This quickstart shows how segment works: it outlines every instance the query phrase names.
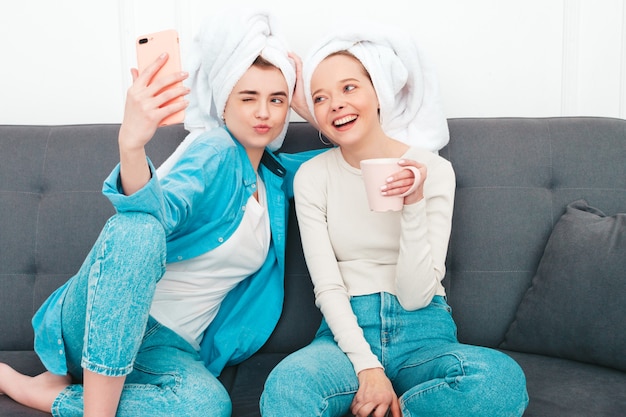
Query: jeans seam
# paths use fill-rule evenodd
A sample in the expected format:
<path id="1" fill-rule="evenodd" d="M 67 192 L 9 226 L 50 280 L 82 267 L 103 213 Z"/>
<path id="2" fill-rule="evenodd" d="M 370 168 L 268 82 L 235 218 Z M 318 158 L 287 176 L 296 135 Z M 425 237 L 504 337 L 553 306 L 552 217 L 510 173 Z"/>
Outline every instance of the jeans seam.
<path id="1" fill-rule="evenodd" d="M 466 375 L 464 364 L 462 359 L 458 355 L 452 354 L 457 359 L 461 372 L 461 374 L 454 377 L 454 385 L 444 379 L 441 383 L 434 385 L 422 390 L 417 391 L 412 393 L 408 396 L 401 396 L 400 401 L 400 405 L 404 416 L 411 415 L 405 412 L 406 407 L 404 405 L 412 399 L 416 397 L 420 397 L 427 393 L 442 389 L 447 387 L 453 390 L 457 390 L 459 377 L 460 378 Z M 434 359 L 441 357 L 446 355 L 441 355 L 434 358 L 409 366 L 401 368 L 404 369 L 422 364 Z"/>
<path id="2" fill-rule="evenodd" d="M 51 409 L 51 414 L 55 417 L 62 417 L 60 410 L 61 406 L 61 402 L 66 398 L 78 395 L 72 389 L 71 385 L 64 389 L 60 392 L 53 402 Z"/>
<path id="3" fill-rule="evenodd" d="M 154 321 L 154 325 L 147 327 L 143 337 L 144 341 L 148 338 L 154 334 L 159 330 L 164 327 L 160 322 L 153 318 Z M 149 317 L 148 322 L 149 323 L 150 322 L 150 318 Z"/>
<path id="4" fill-rule="evenodd" d="M 102 375 L 115 377 L 128 375 L 133 369 L 133 364 L 120 368 L 109 367 L 91 362 L 87 358 L 83 358 L 81 361 L 82 368 L 91 372 Z"/>
<path id="5" fill-rule="evenodd" d="M 443 388 L 447 385 L 450 385 L 445 382 L 441 382 L 441 383 L 431 386 L 426 389 L 421 390 L 417 392 L 415 392 L 408 396 L 403 396 L 405 395 L 400 396 L 399 400 L 402 413 L 403 416 L 410 416 L 410 411 L 406 408 L 405 404 L 415 397 L 421 397 L 425 394 L 439 390 Z"/>
<path id="6" fill-rule="evenodd" d="M 422 365 L 423 364 L 442 357 L 445 356 L 452 356 L 458 361 L 458 365 L 461 371 L 460 375 L 454 376 L 454 385 L 444 380 L 442 383 L 432 386 L 424 390 L 420 390 L 407 398 L 410 398 L 416 395 L 420 395 L 425 392 L 439 388 L 443 386 L 447 386 L 453 389 L 457 389 L 456 386 L 458 386 L 459 378 L 466 376 L 466 373 L 463 359 L 457 355 L 452 353 L 448 353 L 443 355 L 439 355 L 420 362 L 405 366 L 401 367 L 399 371 L 410 368 Z"/>
<path id="7" fill-rule="evenodd" d="M 167 388 L 171 390 L 174 393 L 176 393 L 181 384 L 183 379 L 181 374 L 177 372 L 165 372 L 153 369 L 149 367 L 136 364 L 135 369 L 139 371 L 151 374 L 151 375 L 166 376 L 170 377 L 174 380 L 174 384 L 170 386 L 168 384 Z M 166 387 L 161 386 L 162 389 Z"/>

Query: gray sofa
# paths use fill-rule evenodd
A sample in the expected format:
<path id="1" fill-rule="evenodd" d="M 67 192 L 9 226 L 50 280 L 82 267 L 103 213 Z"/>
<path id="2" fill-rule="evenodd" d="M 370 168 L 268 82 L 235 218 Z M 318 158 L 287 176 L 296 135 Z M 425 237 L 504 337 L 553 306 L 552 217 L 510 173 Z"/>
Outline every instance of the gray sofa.
<path id="1" fill-rule="evenodd" d="M 457 176 L 457 193 L 445 284 L 461 341 L 501 349 L 511 355 L 526 371 L 530 403 L 525 416 L 623 416 L 626 412 L 626 289 L 624 219 L 626 208 L 626 120 L 605 118 L 485 118 L 481 119 L 449 119 L 451 143 L 439 153 L 453 163 Z M 117 125 L 23 126 L 0 126 L 0 360 L 32 375 L 43 370 L 32 349 L 33 337 L 30 321 L 34 312 L 49 294 L 76 271 L 113 209 L 100 192 L 103 179 L 117 162 Z M 233 396 L 233 416 L 258 416 L 258 400 L 266 374 L 285 355 L 309 342 L 320 321 L 301 248 L 296 220 L 292 209 L 288 237 L 285 311 L 272 337 L 258 353 L 240 365 L 226 369 L 221 378 Z M 147 151 L 158 166 L 186 134 L 180 125 L 160 129 Z M 322 146 L 314 129 L 304 123 L 291 123 L 283 151 L 293 152 Z M 0 396 L 0 417 L 46 415 L 20 406 L 5 396 Z M 589 218 L 606 229 L 598 235 L 586 236 L 587 226 L 572 230 L 577 221 L 562 216 L 568 205 L 577 201 L 567 216 Z M 596 209 L 581 210 L 586 203 Z"/>

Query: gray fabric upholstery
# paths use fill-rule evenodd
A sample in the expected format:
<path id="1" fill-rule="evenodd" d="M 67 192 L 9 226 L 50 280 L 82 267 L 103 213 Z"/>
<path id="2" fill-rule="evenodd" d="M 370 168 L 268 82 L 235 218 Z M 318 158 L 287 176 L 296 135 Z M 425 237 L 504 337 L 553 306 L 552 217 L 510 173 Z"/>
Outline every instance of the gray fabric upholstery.
<path id="1" fill-rule="evenodd" d="M 32 350 L 33 340 L 30 318 L 50 293 L 77 271 L 107 218 L 115 212 L 101 192 L 103 178 L 117 164 L 117 125 L 91 125 L 87 126 L 0 126 L 0 318 L 0 350 Z M 162 162 L 173 150 L 186 133 L 179 127 L 161 129 L 154 141 L 150 143 L 149 151 L 156 164 Z"/>
<path id="2" fill-rule="evenodd" d="M 530 402 L 523 417 L 547 417 L 562 416 L 572 417 L 623 416 L 626 404 L 625 373 L 617 370 L 558 358 L 532 354 L 507 351 L 509 355 L 515 359 L 525 371 Z"/>
<path id="3" fill-rule="evenodd" d="M 515 319 L 509 328 L 500 347 L 511 350 L 542 354 L 597 364 L 626 371 L 626 336 L 623 311 L 615 306 L 623 302 L 626 291 L 626 212 L 609 216 L 590 206 L 582 199 L 567 206 L 566 211 L 554 227 L 531 285 L 517 310 Z"/>
<path id="4" fill-rule="evenodd" d="M 447 286 L 459 328 L 459 338 L 469 343 L 497 346 L 501 343 L 518 305 L 530 284 L 553 226 L 569 203 L 581 198 L 606 213 L 624 212 L 626 207 L 626 121 L 613 119 L 569 118 L 541 119 L 497 119 L 450 119 L 451 143 L 441 154 L 451 160 L 457 175 L 457 188 L 451 245 L 449 250 Z"/>
<path id="5" fill-rule="evenodd" d="M 445 284 L 462 342 L 499 348 L 536 271 L 552 229 L 569 203 L 582 198 L 605 213 L 626 212 L 626 120 L 604 118 L 484 118 L 480 119 L 449 119 L 451 143 L 439 153 L 452 162 L 457 175 L 457 193 Z M 34 375 L 43 369 L 33 353 L 30 320 L 35 310 L 55 288 L 71 276 L 78 268 L 107 218 L 114 212 L 100 192 L 103 180 L 117 161 L 117 125 L 78 125 L 74 126 L 0 126 L 0 359 Z M 561 358 L 506 351 L 520 363 L 527 374 L 531 400 L 525 416 L 621 416 L 626 405 L 626 372 Z M 256 355 L 237 367 L 229 368 L 220 377 L 234 399 L 233 416 L 259 416 L 257 401 L 267 372 L 285 355 L 311 341 L 321 317 L 314 304 L 312 288 L 300 246 L 297 224 L 292 208 L 288 238 L 286 274 L 286 298 L 282 317 L 270 340 Z M 186 134 L 181 125 L 161 128 L 147 151 L 157 166 L 171 153 Z M 304 123 L 291 123 L 283 150 L 290 152 L 322 147 L 316 131 Z M 0 416 L 41 416 L 0 395 Z M 613 306 L 618 314 L 626 318 L 626 303 Z"/>

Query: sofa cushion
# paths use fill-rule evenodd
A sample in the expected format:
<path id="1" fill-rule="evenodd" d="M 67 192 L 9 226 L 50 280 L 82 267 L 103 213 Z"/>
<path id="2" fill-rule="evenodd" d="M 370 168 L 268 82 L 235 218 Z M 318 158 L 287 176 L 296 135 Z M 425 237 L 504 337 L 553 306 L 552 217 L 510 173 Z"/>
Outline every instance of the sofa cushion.
<path id="1" fill-rule="evenodd" d="M 555 416 L 572 417 L 623 416 L 626 408 L 626 377 L 623 372 L 613 369 L 565 359 L 558 359 L 535 354 L 506 351 L 522 368 L 527 378 L 527 388 L 530 399 L 528 407 L 524 413 L 523 417 L 538 417 Z"/>
<path id="2" fill-rule="evenodd" d="M 608 217 L 582 199 L 568 205 L 565 212 L 557 222 L 549 238 L 532 283 L 518 307 L 515 318 L 507 331 L 501 347 L 510 350 L 548 355 L 602 365 L 626 371 L 626 333 L 624 329 L 624 308 L 623 297 L 626 291 L 626 212 Z"/>

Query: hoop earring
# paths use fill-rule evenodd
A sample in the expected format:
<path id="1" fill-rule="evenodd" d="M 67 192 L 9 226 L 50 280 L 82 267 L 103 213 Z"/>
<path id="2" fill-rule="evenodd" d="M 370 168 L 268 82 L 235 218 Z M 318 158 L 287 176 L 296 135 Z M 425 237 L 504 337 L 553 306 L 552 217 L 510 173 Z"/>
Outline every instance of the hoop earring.
<path id="1" fill-rule="evenodd" d="M 327 142 L 323 140 L 323 138 L 322 134 L 320 130 L 318 130 L 318 135 L 319 139 L 324 145 L 329 146 L 333 144 L 331 142 Z"/>

